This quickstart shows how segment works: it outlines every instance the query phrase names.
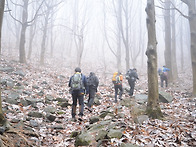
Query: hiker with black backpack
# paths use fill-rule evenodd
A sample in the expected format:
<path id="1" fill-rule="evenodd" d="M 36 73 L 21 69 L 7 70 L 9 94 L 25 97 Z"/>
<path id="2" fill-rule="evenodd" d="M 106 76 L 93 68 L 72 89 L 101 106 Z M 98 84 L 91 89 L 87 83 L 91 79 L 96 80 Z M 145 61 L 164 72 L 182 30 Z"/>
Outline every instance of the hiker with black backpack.
<path id="1" fill-rule="evenodd" d="M 135 86 L 136 79 L 138 79 L 139 80 L 136 68 L 132 68 L 134 69 L 129 69 L 127 73 L 126 74 L 126 78 L 128 81 L 130 88 L 129 94 L 132 98 L 134 90 Z"/>
<path id="2" fill-rule="evenodd" d="M 122 100 L 122 96 L 123 92 L 122 83 L 123 77 L 121 73 L 119 72 L 115 72 L 113 75 L 112 81 L 114 85 L 115 93 L 115 103 L 117 103 L 117 98 L 118 92 L 119 90 L 119 99 Z"/>
<path id="3" fill-rule="evenodd" d="M 99 81 L 97 77 L 94 72 L 90 72 L 90 74 L 87 78 L 88 93 L 87 91 L 88 95 L 89 93 L 88 98 L 89 96 L 87 106 L 86 108 L 91 112 L 92 112 L 92 108 L 91 108 L 94 102 L 95 94 L 96 94 L 99 83 Z"/>
<path id="4" fill-rule="evenodd" d="M 78 66 L 75 70 L 75 74 L 70 78 L 69 83 L 69 87 L 71 87 L 72 100 L 73 100 L 72 106 L 72 110 L 71 115 L 72 113 L 72 118 L 75 122 L 76 121 L 76 117 L 75 119 L 76 114 L 77 100 L 79 101 L 79 120 L 82 120 L 84 108 L 84 97 L 85 91 L 87 87 L 87 81 L 85 75 L 84 76 L 81 72 L 81 70 Z"/>

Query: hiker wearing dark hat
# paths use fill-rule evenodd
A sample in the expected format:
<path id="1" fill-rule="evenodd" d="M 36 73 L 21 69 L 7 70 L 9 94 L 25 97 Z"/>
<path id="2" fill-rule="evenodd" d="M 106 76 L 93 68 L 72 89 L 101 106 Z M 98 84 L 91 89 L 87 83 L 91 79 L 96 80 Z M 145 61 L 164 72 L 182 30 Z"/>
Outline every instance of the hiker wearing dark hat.
<path id="1" fill-rule="evenodd" d="M 92 108 L 91 108 L 94 102 L 95 94 L 96 94 L 99 83 L 98 77 L 96 76 L 94 72 L 90 72 L 90 74 L 87 78 L 88 93 L 87 91 L 88 95 L 89 93 L 88 97 L 89 95 L 87 106 L 86 108 L 91 112 L 92 112 Z"/>
<path id="2" fill-rule="evenodd" d="M 127 73 L 126 74 L 126 78 L 128 81 L 130 88 L 129 94 L 132 98 L 134 92 L 135 84 L 136 80 L 139 80 L 136 68 L 132 68 L 134 69 L 129 69 Z"/>
<path id="3" fill-rule="evenodd" d="M 76 117 L 75 119 L 76 114 L 77 100 L 79 101 L 79 120 L 82 120 L 82 116 L 85 114 L 83 114 L 84 108 L 84 98 L 85 90 L 87 87 L 87 81 L 85 75 L 84 76 L 81 72 L 81 70 L 78 66 L 75 70 L 75 74 L 70 78 L 69 83 L 69 87 L 71 87 L 72 100 L 73 100 L 72 106 L 72 110 L 71 115 L 72 113 L 72 118 L 75 122 L 76 121 Z"/>

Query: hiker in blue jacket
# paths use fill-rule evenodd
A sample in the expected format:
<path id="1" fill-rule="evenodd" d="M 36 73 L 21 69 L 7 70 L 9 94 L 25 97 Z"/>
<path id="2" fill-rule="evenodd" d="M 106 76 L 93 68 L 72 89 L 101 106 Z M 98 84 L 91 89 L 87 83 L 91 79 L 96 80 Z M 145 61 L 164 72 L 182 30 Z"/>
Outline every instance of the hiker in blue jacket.
<path id="1" fill-rule="evenodd" d="M 161 87 L 163 87 L 164 83 L 165 80 L 165 85 L 167 88 L 168 84 L 168 71 L 170 71 L 170 69 L 165 67 L 164 65 L 161 70 L 160 67 L 158 71 L 160 77 L 161 83 Z"/>

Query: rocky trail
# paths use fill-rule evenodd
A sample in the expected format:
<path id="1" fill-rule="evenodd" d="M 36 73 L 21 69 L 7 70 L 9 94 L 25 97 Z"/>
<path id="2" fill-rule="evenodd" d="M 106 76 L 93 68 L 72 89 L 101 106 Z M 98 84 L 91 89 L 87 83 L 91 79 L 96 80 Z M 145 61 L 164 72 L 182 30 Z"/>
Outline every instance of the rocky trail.
<path id="1" fill-rule="evenodd" d="M 112 86 L 111 79 L 107 79 L 101 82 L 96 97 L 92 113 L 85 109 L 84 114 L 83 121 L 72 122 L 71 117 L 71 109 L 72 99 L 69 93 L 68 82 L 69 78 L 73 73 L 70 68 L 52 68 L 51 66 L 41 67 L 33 65 L 24 65 L 12 60 L 8 60 L 8 58 L 3 56 L 0 63 L 1 81 L 1 89 L 2 107 L 6 117 L 13 129 L 7 131 L 2 134 L 2 130 L 0 127 L 0 146 L 20 147 L 25 146 L 61 147 L 84 146 L 105 146 L 109 147 L 118 146 L 123 147 L 140 146 L 155 147 L 169 146 L 173 147 L 186 146 L 196 146 L 196 98 L 191 97 L 191 76 L 186 73 L 179 74 L 180 78 L 176 84 L 172 84 L 166 89 L 160 89 L 160 105 L 164 116 L 164 120 L 150 119 L 145 113 L 145 109 L 147 102 L 147 84 L 146 75 L 140 75 L 140 79 L 136 85 L 135 97 L 130 98 L 126 90 L 127 85 L 124 82 L 124 89 L 123 100 L 114 103 L 114 91 Z M 84 101 L 87 102 L 87 97 Z"/>

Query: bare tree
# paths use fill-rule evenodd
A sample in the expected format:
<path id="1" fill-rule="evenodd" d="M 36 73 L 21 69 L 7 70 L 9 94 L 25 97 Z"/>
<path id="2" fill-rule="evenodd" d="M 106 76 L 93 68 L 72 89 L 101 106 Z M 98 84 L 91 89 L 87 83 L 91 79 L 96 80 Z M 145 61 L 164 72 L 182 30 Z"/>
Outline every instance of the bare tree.
<path id="1" fill-rule="evenodd" d="M 171 23 L 170 16 L 171 18 L 170 12 L 170 8 L 171 4 L 170 0 L 165 0 L 165 4 L 164 2 L 165 6 L 164 5 L 165 10 L 164 8 L 165 13 L 164 17 L 165 23 L 165 54 L 164 54 L 166 66 L 170 69 L 169 76 L 169 81 L 172 81 L 173 80 L 172 73 L 172 65 L 171 50 Z"/>
<path id="2" fill-rule="evenodd" d="M 149 116 L 153 118 L 159 118 L 163 117 L 163 115 L 160 108 L 159 101 L 158 84 L 157 65 L 157 42 L 156 38 L 155 21 L 155 11 L 154 0 L 147 0 L 147 5 L 146 9 L 147 17 L 146 22 L 148 34 L 148 42 L 147 47 L 146 54 L 148 58 L 147 64 L 148 66 L 148 100 L 147 107 L 146 111 Z"/>
<path id="3" fill-rule="evenodd" d="M 42 5 L 44 1 L 45 0 L 43 0 L 38 8 L 35 13 L 33 18 L 30 20 L 28 20 L 28 12 L 29 0 L 22 0 L 23 4 L 12 3 L 16 6 L 22 7 L 23 11 L 22 12 L 22 17 L 21 19 L 23 20 L 20 20 L 14 17 L 11 13 L 11 11 L 9 11 L 10 15 L 13 19 L 21 24 L 20 42 L 19 45 L 19 61 L 22 63 L 26 63 L 26 58 L 25 47 L 26 35 L 26 31 L 28 26 L 32 25 L 32 24 L 36 19 L 38 15 L 38 12 Z M 10 5 L 8 4 L 7 4 L 8 6 Z"/>
<path id="4" fill-rule="evenodd" d="M 55 12 L 54 9 L 56 7 L 61 3 L 64 1 L 61 1 L 57 3 L 56 1 L 45 1 L 44 3 L 46 7 L 46 9 L 44 17 L 45 19 L 44 18 L 43 34 L 41 46 L 41 49 L 40 62 L 41 65 L 44 65 L 45 58 L 46 46 L 46 41 L 48 32 L 48 28 L 50 20 Z M 52 48 L 51 50 L 53 51 Z"/>
<path id="5" fill-rule="evenodd" d="M 175 16 L 175 12 L 176 11 L 172 10 L 172 38 L 171 43 L 172 41 L 171 46 L 171 58 L 172 62 L 171 60 L 172 66 L 172 74 L 173 74 L 172 76 L 174 81 L 176 81 L 176 80 L 178 77 L 177 67 L 176 56 L 176 23 Z M 175 2 L 175 1 L 173 0 L 172 2 L 174 6 Z"/>
<path id="6" fill-rule="evenodd" d="M 108 28 L 107 30 L 106 22 L 107 18 L 106 13 L 106 5 L 105 1 L 103 4 L 104 24 L 104 36 L 106 40 L 106 42 L 110 50 L 115 57 L 116 59 L 116 63 L 118 64 L 116 64 L 118 71 L 121 71 L 121 41 L 121 36 L 120 25 L 120 21 L 122 21 L 122 9 L 121 0 L 118 0 L 116 4 L 114 0 L 112 2 L 115 15 L 116 19 L 116 23 L 114 24 L 116 28 L 115 30 L 111 30 L 114 32 L 112 32 L 115 36 L 115 42 L 110 35 L 110 38 L 107 32 Z M 113 44 L 116 45 L 116 49 L 113 49 L 115 48 L 110 45 Z M 113 42 L 114 43 L 112 43 L 108 40 L 112 40 Z"/>
<path id="7" fill-rule="evenodd" d="M 79 3 L 80 4 L 78 0 L 74 0 L 73 15 L 73 26 L 72 31 L 73 29 L 73 37 L 76 48 L 76 54 L 77 64 L 80 68 L 81 64 L 82 57 L 84 50 L 84 44 L 85 38 L 84 40 L 85 36 L 85 31 L 87 27 L 86 27 L 88 23 L 87 14 L 87 8 L 86 8 L 84 3 L 83 6 L 84 7 L 80 7 Z"/>
<path id="8" fill-rule="evenodd" d="M 0 119 L 1 133 L 3 133 L 2 130 L 2 126 L 4 129 L 4 131 L 9 128 L 7 128 L 8 123 L 6 117 L 5 119 L 4 114 L 2 108 L 1 93 L 1 88 L 0 90 Z M 5 0 L 0 0 L 0 51 L 1 49 L 1 33 L 2 27 L 3 17 L 5 2 Z"/>
<path id="9" fill-rule="evenodd" d="M 3 16 L 5 3 L 5 0 L 1 0 L 0 3 L 0 42 L 1 40 L 1 32 L 2 28 Z M 1 42 L 0 44 L 0 55 L 1 53 Z"/>
<path id="10" fill-rule="evenodd" d="M 196 1 L 194 0 L 180 0 L 183 2 L 188 6 L 188 17 L 187 17 L 189 21 L 190 28 L 191 44 L 190 43 L 191 53 L 192 68 L 193 84 L 193 91 L 192 95 L 195 96 L 196 96 Z"/>

